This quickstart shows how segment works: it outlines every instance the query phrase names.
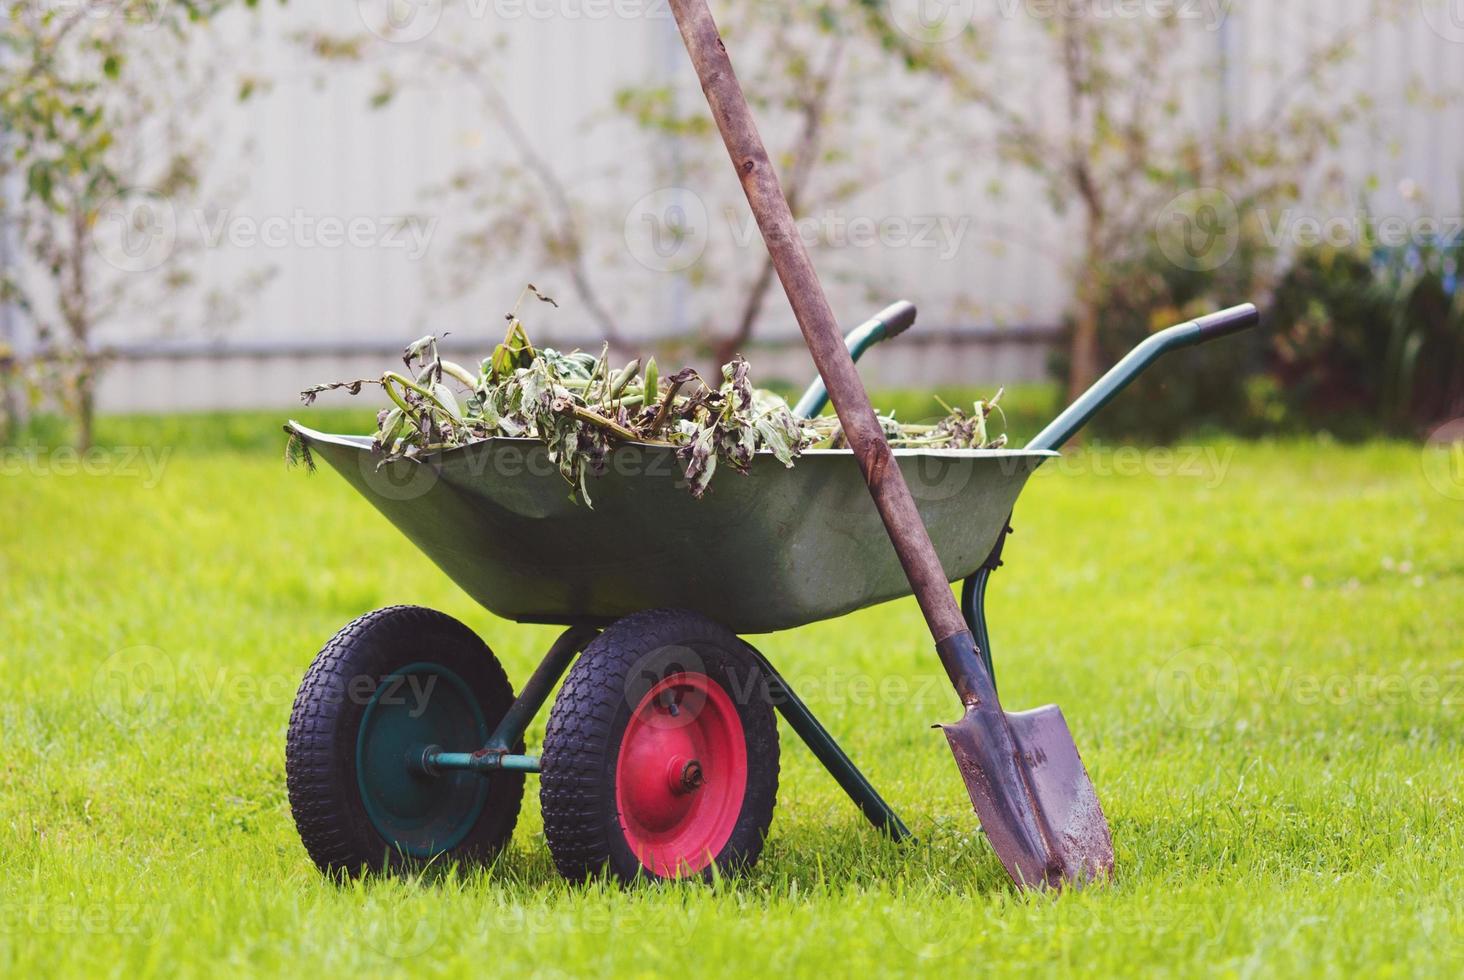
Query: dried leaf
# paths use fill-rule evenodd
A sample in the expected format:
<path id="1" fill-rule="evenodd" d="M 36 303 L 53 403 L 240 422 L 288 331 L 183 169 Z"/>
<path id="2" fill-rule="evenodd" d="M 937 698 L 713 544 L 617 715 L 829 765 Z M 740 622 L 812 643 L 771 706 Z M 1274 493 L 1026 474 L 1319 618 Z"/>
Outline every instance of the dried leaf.
<path id="1" fill-rule="evenodd" d="M 427 454 L 499 436 L 536 438 L 569 486 L 571 496 L 589 504 L 589 479 L 607 472 L 610 453 L 618 442 L 635 441 L 674 446 L 693 497 L 703 497 L 721 463 L 740 473 L 748 472 L 761 451 L 790 468 L 804 450 L 819 443 L 838 448 L 844 442 L 836 417 L 799 420 L 780 396 L 752 387 L 748 362 L 739 355 L 721 369 L 720 384 L 713 389 L 691 368 L 681 370 L 662 381 L 655 359 L 635 360 L 614 372 L 608 366 L 608 347 L 598 356 L 580 351 L 536 350 L 517 314 L 509 314 L 505 337 L 475 376 L 457 364 L 441 360 L 434 336 L 424 336 L 403 350 L 406 366 L 420 365 L 413 378 L 389 372 L 376 380 L 358 380 L 314 387 L 301 393 L 308 405 L 320 393 L 339 389 L 357 395 L 366 384 L 382 386 L 394 404 L 379 414 L 373 448 L 383 463 L 395 459 L 418 459 Z M 990 441 L 987 425 L 1001 398 L 1001 391 L 989 401 L 975 403 L 971 415 L 954 408 L 936 425 L 904 426 L 889 417 L 880 420 L 889 441 L 896 447 L 981 449 L 1005 445 L 1005 435 Z M 293 436 L 286 457 L 312 465 L 307 447 Z M 447 385 L 447 377 L 469 390 L 465 402 Z M 524 292 L 558 306 L 531 285 Z"/>

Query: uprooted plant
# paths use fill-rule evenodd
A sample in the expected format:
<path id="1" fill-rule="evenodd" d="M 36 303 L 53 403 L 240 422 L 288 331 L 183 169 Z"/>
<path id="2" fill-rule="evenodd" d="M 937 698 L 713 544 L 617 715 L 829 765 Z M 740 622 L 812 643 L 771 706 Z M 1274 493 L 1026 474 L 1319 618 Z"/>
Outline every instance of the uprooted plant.
<path id="1" fill-rule="evenodd" d="M 814 447 L 841 448 L 844 438 L 836 418 L 799 419 L 779 395 L 751 386 L 748 362 L 739 355 L 723 367 L 721 379 L 706 380 L 690 367 L 663 378 L 653 357 L 613 368 L 606 348 L 598 355 L 534 347 L 516 312 L 508 314 L 507 336 L 475 372 L 440 355 L 436 336 L 427 335 L 403 349 L 404 371 L 388 371 L 378 378 L 319 385 L 301 393 L 307 406 L 322 392 L 343 390 L 355 396 L 368 386 L 382 387 L 392 405 L 380 411 L 372 449 L 383 461 L 419 460 L 431 454 L 499 436 L 538 439 L 575 494 L 590 503 L 588 478 L 605 473 L 607 456 L 617 441 L 673 447 L 695 498 L 704 495 L 719 464 L 745 474 L 758 451 L 766 451 L 789 468 L 803 451 Z M 971 414 L 947 407 L 948 416 L 935 425 L 904 425 L 891 418 L 880 419 L 892 444 L 898 448 L 983 449 L 1004 447 L 1007 437 L 989 438 L 988 422 L 999 403 L 1000 393 L 993 400 L 976 403 Z M 307 446 L 292 431 L 286 459 L 310 463 Z M 524 292 L 554 306 L 558 303 L 529 285 Z"/>

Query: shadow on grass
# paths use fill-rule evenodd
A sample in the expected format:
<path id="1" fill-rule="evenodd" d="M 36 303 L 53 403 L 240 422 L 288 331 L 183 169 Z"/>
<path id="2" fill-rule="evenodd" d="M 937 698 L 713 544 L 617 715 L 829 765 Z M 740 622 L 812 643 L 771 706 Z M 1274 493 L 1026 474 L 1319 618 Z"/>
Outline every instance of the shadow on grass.
<path id="1" fill-rule="evenodd" d="M 411 886 L 452 890 L 465 886 L 546 894 L 637 893 L 660 895 L 676 893 L 755 896 L 792 894 L 810 897 L 861 889 L 883 889 L 895 882 L 933 896 L 969 897 L 975 894 L 1010 894 L 1016 891 L 973 818 L 926 826 L 915 838 L 896 843 L 859 821 L 822 826 L 799 825 L 781 832 L 775 828 L 756 865 L 741 874 L 715 876 L 710 883 L 698 877 L 679 881 L 646 880 L 624 885 L 603 874 L 578 885 L 561 877 L 543 840 L 513 843 L 488 864 L 481 866 L 442 861 L 337 880 L 341 888 Z"/>

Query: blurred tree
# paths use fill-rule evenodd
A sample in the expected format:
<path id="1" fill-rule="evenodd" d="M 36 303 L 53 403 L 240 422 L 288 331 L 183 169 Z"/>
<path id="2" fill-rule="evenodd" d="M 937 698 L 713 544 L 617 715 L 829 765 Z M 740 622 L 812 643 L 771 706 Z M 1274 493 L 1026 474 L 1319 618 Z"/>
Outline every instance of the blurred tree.
<path id="1" fill-rule="evenodd" d="M 441 187 L 427 188 L 434 196 L 451 199 L 475 226 L 458 238 L 451 260 L 449 291 L 462 296 L 481 284 L 483 270 L 505 255 L 528 257 L 538 269 L 557 269 L 567 275 L 576 298 L 607 341 L 619 341 L 621 328 L 596 284 L 595 265 L 585 230 L 584 206 L 560 172 L 564 162 L 550 158 L 541 148 L 534 132 L 505 97 L 496 73 L 497 55 L 508 42 L 502 34 L 485 29 L 477 20 L 482 4 L 444 2 L 432 12 L 439 17 L 469 19 L 473 29 L 462 34 L 430 32 L 427 36 L 397 39 L 392 18 L 361 31 L 345 33 L 314 29 L 301 32 L 295 38 L 324 62 L 370 68 L 377 74 L 369 105 L 377 110 L 390 104 L 406 89 L 421 85 L 436 90 L 451 80 L 465 85 L 476 94 L 484 116 L 498 128 L 500 139 L 490 142 L 510 155 L 489 165 L 459 167 Z"/>
<path id="2" fill-rule="evenodd" d="M 1264 268 L 1246 221 L 1295 201 L 1347 129 L 1367 119 L 1374 105 L 1368 88 L 1348 83 L 1341 70 L 1352 59 L 1355 41 L 1407 6 L 1399 0 L 1366 0 L 1360 11 L 1329 8 L 1334 16 L 1299 19 L 1289 31 L 1285 65 L 1228 65 L 1226 45 L 1214 43 L 1227 18 L 1244 17 L 1244 0 L 1221 5 L 1177 4 L 1123 7 L 1101 0 L 1006 4 L 963 23 L 951 20 L 969 5 L 951 4 L 940 19 L 923 22 L 898 15 L 913 3 L 860 0 L 869 29 L 914 72 L 937 79 L 961 106 L 978 108 L 986 125 L 971 125 L 971 153 L 986 153 L 1039 180 L 1058 215 L 1076 212 L 1075 256 L 1068 274 L 1074 289 L 1071 343 L 1065 362 L 1070 396 L 1083 392 L 1124 349 L 1103 336 L 1104 308 L 1126 292 L 1155 292 L 1156 280 L 1179 274 L 1190 297 L 1196 295 L 1194 276 L 1220 272 L 1238 253 L 1254 272 Z M 1228 72 L 1262 73 L 1272 99 L 1244 118 L 1214 104 Z M 1155 269 L 1156 258 L 1173 268 Z"/>
<path id="3" fill-rule="evenodd" d="M 618 272 L 612 252 L 597 252 L 589 228 L 622 225 L 632 197 L 645 195 L 647 174 L 638 173 L 616 187 L 630 196 L 605 192 L 612 174 L 597 174 L 593 198 L 579 195 L 564 174 L 577 167 L 584 183 L 582 159 L 554 159 L 543 148 L 544 141 L 507 101 L 494 70 L 510 35 L 488 31 L 472 17 L 472 3 L 443 2 L 442 24 L 466 18 L 467 30 L 441 29 L 406 43 L 394 43 L 389 24 L 349 34 L 315 30 L 298 39 L 325 61 L 361 66 L 377 73 L 372 106 L 384 107 L 415 86 L 439 90 L 451 81 L 465 83 L 478 94 L 483 115 L 498 129 L 490 159 L 460 168 L 441 186 L 428 189 L 473 224 L 452 250 L 451 292 L 462 296 L 482 284 L 482 271 L 508 255 L 566 274 L 579 305 L 608 340 L 618 340 L 622 327 L 597 283 Z M 835 207 L 913 160 L 887 151 L 887 135 L 857 129 L 859 113 L 901 120 L 901 140 L 918 141 L 923 126 L 937 124 L 915 112 L 919 92 L 886 86 L 872 65 L 890 68 L 890 57 L 865 30 L 857 0 L 791 4 L 769 0 L 736 0 L 717 6 L 725 33 L 738 47 L 738 61 L 748 92 L 776 155 L 795 214 Z M 701 96 L 663 84 L 659 66 L 646 67 L 659 80 L 617 89 L 611 118 L 591 92 L 587 124 L 604 126 L 599 138 L 624 142 L 628 120 L 633 144 L 623 146 L 617 156 L 653 171 L 648 177 L 659 191 L 727 185 L 727 159 Z M 715 324 L 699 324 L 716 368 L 750 342 L 776 279 L 751 222 L 727 235 L 713 236 L 710 228 L 683 229 L 659 211 L 650 217 L 672 236 L 685 231 L 715 240 L 693 261 L 650 270 L 657 285 L 671 275 L 697 288 L 734 279 L 745 284 L 736 308 Z M 668 7 L 647 2 L 640 10 L 648 32 L 670 29 Z M 870 288 L 872 304 L 888 302 L 888 293 Z M 867 285 L 880 276 L 865 269 L 857 277 Z M 680 80 L 695 86 L 688 66 Z"/>
<path id="4" fill-rule="evenodd" d="M 1383 431 L 1414 437 L 1464 411 L 1464 292 L 1458 281 L 1464 266 L 1464 240 L 1454 237 L 1415 242 L 1399 248 L 1318 246 L 1301 251 L 1278 286 L 1269 326 L 1275 337 L 1274 371 L 1279 383 L 1279 396 L 1291 421 L 1343 437 L 1361 438 Z"/>
<path id="5" fill-rule="evenodd" d="M 1064 259 L 1071 302 L 1071 342 L 1060 362 L 1070 391 L 1079 393 L 1136 340 L 1172 318 L 1264 294 L 1286 250 L 1262 232 L 1261 222 L 1300 200 L 1346 133 L 1376 118 L 1370 87 L 1347 75 L 1357 39 L 1412 5 L 1406 0 L 1366 0 L 1343 11 L 1316 3 L 1296 12 L 1280 62 L 1233 64 L 1221 38 L 1226 18 L 1245 17 L 1245 0 L 1214 4 L 1115 4 L 1102 0 L 1014 0 L 997 4 L 929 3 L 924 0 L 724 0 L 715 9 L 798 216 L 837 209 L 904 169 L 983 192 L 1000 195 L 1003 184 L 1035 181 L 1071 236 L 1037 246 Z M 380 71 L 379 105 L 416 80 L 455 76 L 477 87 L 517 164 L 463 169 L 443 189 L 478 223 L 453 254 L 469 289 L 495 256 L 509 251 L 567 271 L 579 299 L 609 338 L 619 329 L 594 282 L 611 271 L 590 257 L 586 207 L 508 104 L 485 66 L 502 38 L 440 32 L 410 44 L 382 44 L 382 31 L 347 37 L 313 34 L 304 39 L 324 58 L 368 64 Z M 680 83 L 655 82 L 616 91 L 616 110 L 652 138 L 621 153 L 653 159 L 663 186 L 714 187 L 727 162 L 699 95 Z M 761 253 L 742 259 L 723 241 L 677 275 L 696 287 L 733 280 L 745 284 L 736 307 L 702 329 L 718 362 L 752 340 L 776 278 Z M 1172 388 L 1190 388 L 1182 403 L 1223 405 L 1240 395 L 1246 350 L 1238 346 L 1224 382 L 1202 379 L 1198 360 L 1179 360 L 1195 370 L 1168 373 Z M 886 270 L 830 258 L 820 263 L 828 278 L 859 281 L 877 301 Z M 1225 95 L 1239 73 L 1263 76 L 1249 90 L 1270 93 L 1268 102 L 1235 113 Z M 990 226 L 986 231 L 1031 245 L 1031 229 Z M 1001 165 L 999 181 L 969 163 L 974 159 Z"/>
<path id="6" fill-rule="evenodd" d="M 15 232 L 20 252 L 0 270 L 0 301 L 19 308 L 34 326 L 38 346 L 24 367 L 29 399 L 52 398 L 74 422 L 79 446 L 91 446 L 96 382 L 103 355 L 95 346 L 96 331 L 145 288 L 182 289 L 192 280 L 185 268 L 172 259 L 177 245 L 173 203 L 197 188 L 201 147 L 178 134 L 166 109 L 176 102 L 181 80 L 192 77 L 185 40 L 190 27 L 233 5 L 255 6 L 258 0 L 137 0 L 6 3 L 0 53 L 0 221 Z"/>
<path id="7" fill-rule="evenodd" d="M 863 10 L 856 0 L 787 3 L 764 0 L 731 0 L 717 5 L 718 23 L 735 52 L 739 76 L 767 141 L 795 218 L 826 216 L 921 157 L 887 151 L 892 140 L 908 146 L 929 138 L 936 121 L 919 111 L 923 95 L 916 89 L 886 84 L 892 61 L 864 28 Z M 664 154 L 662 179 L 671 183 L 712 188 L 724 183 L 728 164 L 722 142 L 688 71 L 686 93 L 674 85 L 625 87 L 616 94 L 617 109 L 673 151 Z M 729 360 L 752 340 L 776 281 L 774 265 L 754 233 L 733 245 L 750 243 L 758 253 L 749 270 L 718 248 L 683 273 L 696 285 L 744 274 L 740 303 L 725 326 L 707 325 L 704 338 L 717 365 Z M 831 257 L 822 263 L 824 276 L 858 278 L 870 291 L 870 304 L 882 305 L 893 299 L 876 269 L 845 270 Z M 814 219 L 805 235 L 810 246 L 840 243 L 823 241 L 838 229 Z M 885 126 L 872 140 L 867 121 L 878 118 Z M 740 202 L 728 214 L 743 212 Z"/>

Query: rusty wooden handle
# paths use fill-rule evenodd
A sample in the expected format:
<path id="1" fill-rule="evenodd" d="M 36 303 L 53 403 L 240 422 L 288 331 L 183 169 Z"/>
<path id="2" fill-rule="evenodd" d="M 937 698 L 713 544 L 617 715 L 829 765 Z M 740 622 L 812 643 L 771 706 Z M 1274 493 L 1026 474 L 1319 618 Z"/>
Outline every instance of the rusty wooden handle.
<path id="1" fill-rule="evenodd" d="M 670 0 L 673 13 L 711 109 L 817 369 L 825 383 L 849 443 L 859 463 L 906 574 L 935 639 L 939 642 L 968 630 L 927 531 L 843 341 L 841 332 L 794 222 L 793 217 L 711 13 L 704 0 Z"/>

